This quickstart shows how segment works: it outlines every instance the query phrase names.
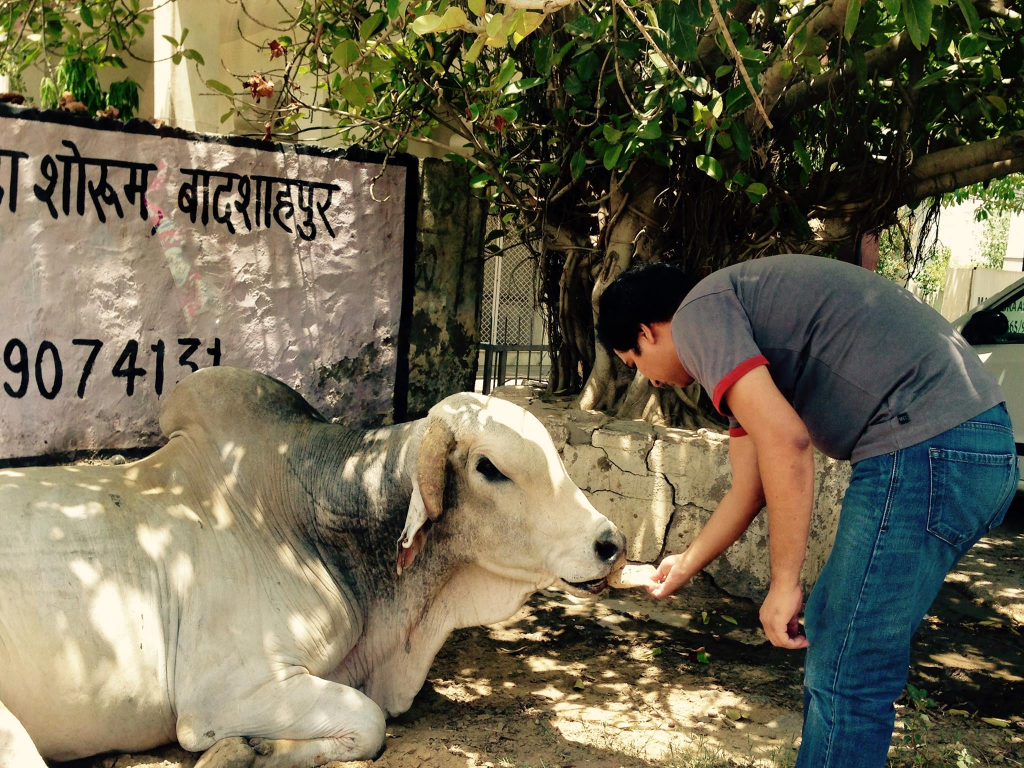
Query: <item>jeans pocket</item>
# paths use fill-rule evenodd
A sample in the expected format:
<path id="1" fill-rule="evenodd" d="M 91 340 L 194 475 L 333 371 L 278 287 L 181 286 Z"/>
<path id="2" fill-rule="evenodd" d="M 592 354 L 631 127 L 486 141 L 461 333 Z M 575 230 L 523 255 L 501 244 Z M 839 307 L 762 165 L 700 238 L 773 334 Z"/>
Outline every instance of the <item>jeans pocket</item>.
<path id="1" fill-rule="evenodd" d="M 1014 454 L 992 454 L 933 448 L 929 448 L 930 494 L 927 527 L 928 532 L 954 547 L 959 548 L 986 533 L 997 524 L 1009 494 L 1016 483 Z"/>

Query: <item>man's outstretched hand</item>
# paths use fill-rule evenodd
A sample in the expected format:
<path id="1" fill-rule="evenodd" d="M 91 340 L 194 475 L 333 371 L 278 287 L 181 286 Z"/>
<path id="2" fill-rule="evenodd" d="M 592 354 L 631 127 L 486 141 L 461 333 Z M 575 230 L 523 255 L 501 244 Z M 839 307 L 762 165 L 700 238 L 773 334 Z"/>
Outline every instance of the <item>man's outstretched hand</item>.
<path id="1" fill-rule="evenodd" d="M 809 644 L 807 638 L 799 633 L 799 617 L 802 606 L 802 592 L 799 586 L 783 587 L 773 583 L 760 611 L 760 619 L 766 635 L 773 646 L 791 649 L 807 648 Z"/>
<path id="2" fill-rule="evenodd" d="M 682 554 L 668 556 L 662 560 L 651 580 L 653 584 L 646 587 L 649 594 L 660 599 L 670 596 L 689 581 L 690 577 L 685 571 Z"/>

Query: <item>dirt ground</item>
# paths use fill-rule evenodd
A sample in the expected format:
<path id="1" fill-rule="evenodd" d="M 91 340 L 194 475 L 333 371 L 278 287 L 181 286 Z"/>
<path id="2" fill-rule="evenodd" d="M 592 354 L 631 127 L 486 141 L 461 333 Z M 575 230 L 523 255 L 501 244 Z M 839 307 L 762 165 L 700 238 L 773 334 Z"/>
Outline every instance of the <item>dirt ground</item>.
<path id="1" fill-rule="evenodd" d="M 675 768 L 790 767 L 801 724 L 802 653 L 771 648 L 760 634 L 756 603 L 724 594 L 703 576 L 678 595 L 660 603 L 640 591 L 612 591 L 591 602 L 556 593 L 539 593 L 513 617 L 502 624 L 457 631 L 443 647 L 411 711 L 389 724 L 386 753 L 375 763 L 346 764 L 363 768 L 643 768 L 654 765 Z M 910 682 L 917 694 L 900 700 L 890 766 L 1024 766 L 1024 638 L 1020 622 L 991 608 L 966 587 L 978 579 L 974 561 L 967 568 L 970 578 L 952 576 L 923 624 L 914 649 Z M 997 553 L 1003 578 L 1020 585 L 1024 567 L 1024 516 L 1019 509 L 1014 521 L 981 547 Z M 190 768 L 196 757 L 172 748 L 150 756 L 95 759 L 78 767 L 128 768 L 144 765 Z"/>

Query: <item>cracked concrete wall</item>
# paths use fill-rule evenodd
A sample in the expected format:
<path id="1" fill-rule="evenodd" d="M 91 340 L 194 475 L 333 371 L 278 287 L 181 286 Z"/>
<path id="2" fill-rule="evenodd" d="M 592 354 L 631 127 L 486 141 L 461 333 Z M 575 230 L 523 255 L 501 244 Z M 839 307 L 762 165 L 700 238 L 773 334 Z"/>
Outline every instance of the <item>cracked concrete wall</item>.
<path id="1" fill-rule="evenodd" d="M 572 479 L 582 488 L 593 504 L 625 533 L 628 541 L 627 558 L 635 562 L 657 562 L 668 554 L 682 552 L 694 538 L 731 485 L 727 436 L 706 430 L 690 430 L 656 427 L 641 421 L 615 421 L 602 414 L 567 407 L 566 403 L 543 403 L 529 387 L 501 387 L 493 394 L 517 403 L 536 415 L 546 425 Z M 760 599 L 767 593 L 770 577 L 767 515 L 760 514 L 738 541 L 705 569 L 720 586 L 732 594 Z M 805 563 L 801 575 L 806 590 L 810 588 L 824 564 L 833 542 L 842 500 L 850 475 L 849 464 L 815 454 L 815 506 Z"/>

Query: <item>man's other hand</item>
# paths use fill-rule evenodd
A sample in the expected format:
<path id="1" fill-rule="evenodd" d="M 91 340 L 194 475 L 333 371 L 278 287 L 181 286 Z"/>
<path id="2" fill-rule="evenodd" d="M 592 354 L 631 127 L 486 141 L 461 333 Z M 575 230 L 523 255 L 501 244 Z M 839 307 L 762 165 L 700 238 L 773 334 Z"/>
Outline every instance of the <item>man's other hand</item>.
<path id="1" fill-rule="evenodd" d="M 809 644 L 807 638 L 799 633 L 799 616 L 802 606 L 802 592 L 799 586 L 783 587 L 773 583 L 760 610 L 760 619 L 766 635 L 773 646 L 791 649 L 807 648 Z"/>

